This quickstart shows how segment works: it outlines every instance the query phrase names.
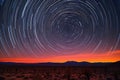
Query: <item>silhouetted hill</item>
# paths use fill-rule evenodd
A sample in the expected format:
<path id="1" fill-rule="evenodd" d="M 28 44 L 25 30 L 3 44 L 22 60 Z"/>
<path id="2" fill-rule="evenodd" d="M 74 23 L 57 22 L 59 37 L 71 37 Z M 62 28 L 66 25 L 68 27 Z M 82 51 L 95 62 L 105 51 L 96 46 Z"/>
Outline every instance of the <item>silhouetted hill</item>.
<path id="1" fill-rule="evenodd" d="M 116 61 L 118 62 L 112 63 L 111 62 L 110 66 L 120 66 L 120 61 Z"/>
<path id="2" fill-rule="evenodd" d="M 70 66 L 86 66 L 92 64 L 88 62 L 80 62 L 72 61 L 68 61 L 62 64 L 65 64 L 63 65 Z"/>
<path id="3" fill-rule="evenodd" d="M 110 63 L 101 63 L 103 62 L 94 63 L 84 62 L 86 61 L 82 62 L 70 61 L 68 61 L 64 63 L 54 63 L 50 62 L 44 63 L 30 63 L 32 64 L 28 63 L 30 64 L 23 63 L 19 63 L 7 62 L 0 62 L 0 66 L 120 66 L 120 61 L 119 61 L 112 63 L 108 62 Z"/>

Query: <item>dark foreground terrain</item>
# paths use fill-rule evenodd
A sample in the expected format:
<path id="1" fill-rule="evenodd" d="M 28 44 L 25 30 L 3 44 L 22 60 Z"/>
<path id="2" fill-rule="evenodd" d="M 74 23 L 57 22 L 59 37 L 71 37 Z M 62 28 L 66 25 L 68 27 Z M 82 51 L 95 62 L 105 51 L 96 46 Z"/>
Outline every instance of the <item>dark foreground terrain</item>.
<path id="1" fill-rule="evenodd" d="M 35 66 L 31 65 L 21 65 L 23 64 L 15 65 L 6 65 L 2 64 L 1 66 L 0 64 L 0 80 L 120 80 L 120 68 L 119 64 L 114 64 L 110 65 L 112 64 L 101 66 L 96 65 L 98 66 L 93 65 L 95 66 L 93 66 L 89 65 L 91 66 L 85 66 L 87 65 L 83 66 L 47 66 L 41 65 L 43 66 L 33 65 Z"/>

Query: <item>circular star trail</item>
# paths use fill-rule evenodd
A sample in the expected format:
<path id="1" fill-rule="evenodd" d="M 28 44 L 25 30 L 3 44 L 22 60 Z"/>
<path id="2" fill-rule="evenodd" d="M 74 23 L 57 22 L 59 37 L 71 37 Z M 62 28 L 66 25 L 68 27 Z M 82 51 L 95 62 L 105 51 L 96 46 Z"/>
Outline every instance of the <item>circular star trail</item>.
<path id="1" fill-rule="evenodd" d="M 58 55 L 80 54 L 89 53 L 95 53 L 95 54 L 107 52 L 116 50 L 120 48 L 120 28 L 119 21 L 120 21 L 118 16 L 119 14 L 113 1 L 114 0 L 6 0 L 2 0 L 0 3 L 0 55 L 3 57 L 9 57 L 30 56 L 39 57 L 43 56 Z"/>

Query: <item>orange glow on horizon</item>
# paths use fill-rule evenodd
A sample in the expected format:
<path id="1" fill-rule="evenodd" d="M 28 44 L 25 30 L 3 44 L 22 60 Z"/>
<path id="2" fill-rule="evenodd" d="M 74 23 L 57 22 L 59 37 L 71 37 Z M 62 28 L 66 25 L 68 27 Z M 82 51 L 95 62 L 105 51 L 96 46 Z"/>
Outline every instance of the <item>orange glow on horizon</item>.
<path id="1" fill-rule="evenodd" d="M 60 62 L 60 63 L 68 61 L 75 61 L 79 62 L 83 61 L 94 62 L 115 62 L 120 60 L 120 50 L 115 51 L 111 52 L 111 54 L 108 53 L 104 54 L 100 53 L 102 54 L 87 54 L 89 53 L 83 54 L 69 55 L 59 56 L 55 56 L 43 58 L 23 58 L 25 57 L 21 58 L 0 58 L 0 62 L 11 62 L 26 63 L 35 63 L 50 62 Z"/>

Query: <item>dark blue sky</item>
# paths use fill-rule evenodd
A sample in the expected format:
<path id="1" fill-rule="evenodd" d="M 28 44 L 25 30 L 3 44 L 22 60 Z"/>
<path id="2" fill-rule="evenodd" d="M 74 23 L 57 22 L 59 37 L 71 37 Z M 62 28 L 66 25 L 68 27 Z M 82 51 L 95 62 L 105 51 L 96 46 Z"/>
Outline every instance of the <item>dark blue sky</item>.
<path id="1" fill-rule="evenodd" d="M 29 57 L 43 57 L 58 56 L 71 55 L 82 54 L 84 55 L 85 53 L 96 54 L 109 53 L 110 54 L 115 51 L 119 51 L 120 49 L 120 0 L 0 0 L 0 57 L 3 58 L 8 58 Z"/>

